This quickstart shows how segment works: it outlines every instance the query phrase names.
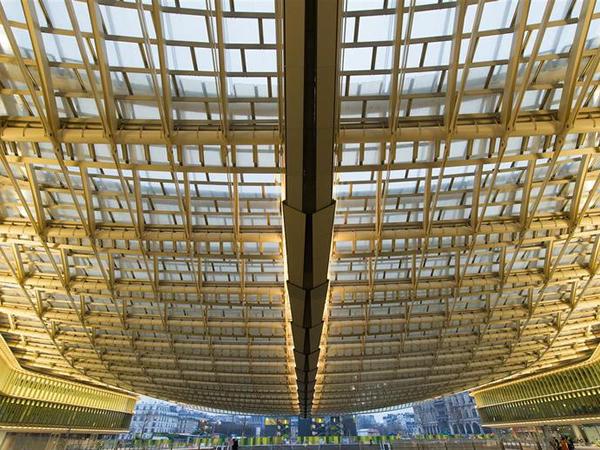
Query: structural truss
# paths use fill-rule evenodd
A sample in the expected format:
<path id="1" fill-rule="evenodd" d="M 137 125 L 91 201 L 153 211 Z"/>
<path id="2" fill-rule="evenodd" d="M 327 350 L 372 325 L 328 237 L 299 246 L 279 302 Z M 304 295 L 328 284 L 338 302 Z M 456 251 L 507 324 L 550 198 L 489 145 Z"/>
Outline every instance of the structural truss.
<path id="1" fill-rule="evenodd" d="M 251 412 L 320 414 L 372 409 L 429 398 L 513 376 L 535 373 L 588 358 L 600 341 L 600 135 L 600 3 L 593 0 L 503 1 L 283 0 L 13 0 L 0 3 L 0 331 L 21 366 L 28 370 L 210 407 Z"/>

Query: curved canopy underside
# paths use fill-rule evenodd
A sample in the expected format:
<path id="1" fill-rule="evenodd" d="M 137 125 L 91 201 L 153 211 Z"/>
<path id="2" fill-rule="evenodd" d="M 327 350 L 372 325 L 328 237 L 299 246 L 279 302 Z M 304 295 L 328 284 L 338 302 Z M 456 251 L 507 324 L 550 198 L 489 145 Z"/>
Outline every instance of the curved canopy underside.
<path id="1" fill-rule="evenodd" d="M 22 367 L 62 377 L 99 382 L 153 396 L 221 409 L 278 414 L 300 412 L 291 312 L 285 283 L 288 278 L 282 212 L 286 181 L 284 67 L 284 1 L 25 0 L 1 2 L 0 15 L 0 330 Z M 600 1 L 482 1 L 339 0 L 337 83 L 333 170 L 335 208 L 329 278 L 312 405 L 312 414 L 366 410 L 420 400 L 516 375 L 584 360 L 600 340 L 600 139 Z"/>

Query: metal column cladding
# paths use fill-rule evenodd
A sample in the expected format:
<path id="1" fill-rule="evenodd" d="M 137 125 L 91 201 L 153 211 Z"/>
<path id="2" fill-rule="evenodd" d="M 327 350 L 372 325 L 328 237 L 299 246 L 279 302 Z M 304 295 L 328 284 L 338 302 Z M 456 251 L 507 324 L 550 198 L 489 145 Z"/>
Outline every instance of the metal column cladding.
<path id="1" fill-rule="evenodd" d="M 286 79 L 285 90 L 286 199 L 283 206 L 288 272 L 287 284 L 292 314 L 292 326 L 300 408 L 304 416 L 310 413 L 315 384 L 320 341 L 323 324 L 323 312 L 329 285 L 328 270 L 335 206 L 332 195 L 334 138 L 336 123 L 336 93 L 337 51 L 339 20 L 339 5 L 337 0 L 309 1 L 292 0 L 285 2 L 284 16 L 285 40 L 284 50 Z"/>

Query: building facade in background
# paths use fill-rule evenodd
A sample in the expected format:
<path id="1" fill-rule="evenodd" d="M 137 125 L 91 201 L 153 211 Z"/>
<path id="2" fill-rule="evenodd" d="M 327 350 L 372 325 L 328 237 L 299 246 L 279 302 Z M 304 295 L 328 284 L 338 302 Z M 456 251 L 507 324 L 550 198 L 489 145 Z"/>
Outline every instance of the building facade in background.
<path id="1" fill-rule="evenodd" d="M 193 434 L 199 432 L 199 424 L 200 418 L 197 413 L 193 412 L 185 411 L 180 411 L 178 415 L 178 420 L 177 433 L 182 434 Z"/>
<path id="2" fill-rule="evenodd" d="M 200 420 L 205 416 L 203 413 L 174 404 L 152 399 L 143 399 L 136 405 L 127 438 L 150 438 L 155 435 L 178 434 L 192 434 L 197 433 L 200 427 Z"/>
<path id="3" fill-rule="evenodd" d="M 470 435 L 483 433 L 480 418 L 473 398 L 466 392 L 462 392 L 457 394 L 438 398 L 418 403 L 413 407 L 415 415 L 415 427 L 419 434 L 437 434 L 460 435 Z"/>
<path id="4" fill-rule="evenodd" d="M 463 392 L 455 395 L 434 399 L 416 404 L 413 409 L 402 409 L 383 414 L 367 414 L 303 418 L 295 416 L 284 416 L 280 417 L 238 414 L 214 414 L 197 411 L 180 405 L 147 398 L 142 399 L 136 406 L 130 430 L 125 439 L 148 438 L 159 435 L 196 435 L 206 437 L 282 437 L 288 439 L 309 436 L 365 436 L 396 435 L 409 437 L 421 434 L 473 435 L 482 433 L 482 429 L 474 401 L 467 392 Z"/>
<path id="5" fill-rule="evenodd" d="M 171 434 L 176 432 L 179 422 L 179 418 L 175 406 L 156 401 L 141 401 L 135 406 L 134 415 L 131 424 L 129 434 L 135 437 L 148 438 L 157 434 Z"/>
<path id="6" fill-rule="evenodd" d="M 395 413 L 390 413 L 384 416 L 383 419 L 385 428 L 384 430 L 386 435 L 395 434 L 405 436 L 413 436 L 418 433 L 418 428 L 415 421 L 415 412 L 406 411 L 405 412 Z"/>

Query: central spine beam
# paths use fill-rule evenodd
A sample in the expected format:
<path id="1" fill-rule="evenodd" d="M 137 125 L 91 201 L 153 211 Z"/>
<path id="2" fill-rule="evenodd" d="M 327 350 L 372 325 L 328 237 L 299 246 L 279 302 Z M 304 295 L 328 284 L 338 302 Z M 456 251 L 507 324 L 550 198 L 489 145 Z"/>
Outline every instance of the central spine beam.
<path id="1" fill-rule="evenodd" d="M 292 315 L 292 327 L 300 409 L 304 417 L 310 414 L 315 384 L 320 341 L 323 325 L 323 313 L 329 285 L 328 274 L 335 206 L 332 196 L 334 139 L 337 120 L 336 116 L 339 9 L 338 0 L 289 0 L 285 2 L 284 17 L 285 100 L 286 196 L 283 207 L 288 274 L 287 285 Z"/>

